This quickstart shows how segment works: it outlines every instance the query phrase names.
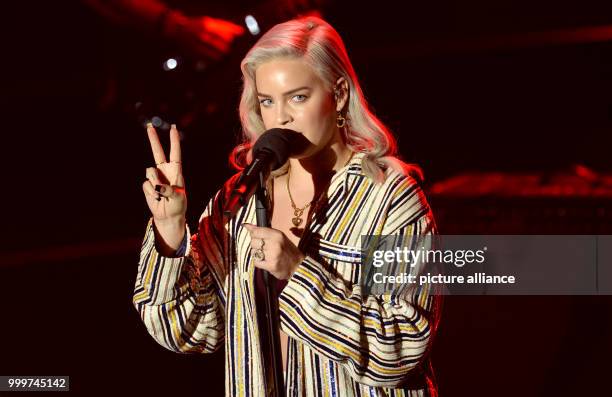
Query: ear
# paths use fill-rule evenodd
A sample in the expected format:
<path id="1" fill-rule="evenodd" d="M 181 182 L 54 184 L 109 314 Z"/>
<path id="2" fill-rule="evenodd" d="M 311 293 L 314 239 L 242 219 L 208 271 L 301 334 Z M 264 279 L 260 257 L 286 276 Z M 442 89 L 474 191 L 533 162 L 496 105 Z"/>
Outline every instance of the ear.
<path id="1" fill-rule="evenodd" d="M 334 86 L 334 97 L 336 104 L 336 111 L 338 112 L 342 110 L 348 101 L 349 89 L 348 83 L 344 77 L 339 77 Z"/>

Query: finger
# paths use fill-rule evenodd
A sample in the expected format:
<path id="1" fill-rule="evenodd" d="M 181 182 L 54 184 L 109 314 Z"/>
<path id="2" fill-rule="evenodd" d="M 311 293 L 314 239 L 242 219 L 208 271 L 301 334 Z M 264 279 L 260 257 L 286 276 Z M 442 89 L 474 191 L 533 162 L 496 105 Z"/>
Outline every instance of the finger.
<path id="1" fill-rule="evenodd" d="M 265 247 L 266 243 L 265 244 L 265 239 L 256 238 L 252 238 L 251 240 L 250 247 L 253 249 L 262 249 L 262 251 L 265 251 Z"/>
<path id="2" fill-rule="evenodd" d="M 163 197 L 170 198 L 175 194 L 173 187 L 169 185 L 165 184 L 156 184 L 154 187 L 154 191 Z"/>
<path id="3" fill-rule="evenodd" d="M 264 227 L 260 227 L 247 223 L 241 224 L 248 230 L 252 239 L 269 239 L 273 238 L 275 233 L 275 229 Z"/>
<path id="4" fill-rule="evenodd" d="M 148 180 L 146 180 L 143 184 L 143 190 L 146 196 L 147 196 L 158 201 L 160 201 L 160 196 L 155 190 L 152 183 Z"/>
<path id="5" fill-rule="evenodd" d="M 255 248 L 251 248 L 251 257 L 253 262 L 258 265 L 265 265 L 268 259 L 266 256 L 268 254 L 264 253 L 264 259 L 261 260 L 257 258 L 256 250 L 257 251 L 259 250 Z"/>
<path id="6" fill-rule="evenodd" d="M 147 132 L 151 146 L 154 158 L 156 164 L 165 163 L 166 159 L 163 148 L 160 142 L 157 134 L 155 129 L 151 123 L 147 123 Z"/>
<path id="7" fill-rule="evenodd" d="M 157 168 L 155 167 L 148 167 L 146 170 L 146 178 L 151 181 L 152 185 L 161 184 L 162 182 L 159 177 Z"/>
<path id="8" fill-rule="evenodd" d="M 260 260 L 255 257 L 253 253 L 251 253 L 251 259 L 255 267 L 265 270 L 268 270 L 266 264 L 266 260 Z"/>
<path id="9" fill-rule="evenodd" d="M 247 230 L 251 238 L 251 242 L 252 241 L 257 237 L 255 236 L 259 233 L 257 229 L 258 229 L 258 227 L 254 225 L 246 223 L 242 223 L 243 227 Z"/>
<path id="10" fill-rule="evenodd" d="M 176 124 L 172 124 L 170 130 L 170 162 L 181 162 L 181 158 L 180 135 L 176 127 Z"/>
<path id="11" fill-rule="evenodd" d="M 177 179 L 176 185 L 177 185 L 178 187 L 185 188 L 185 183 L 184 178 L 182 174 L 182 172 L 179 172 Z"/>

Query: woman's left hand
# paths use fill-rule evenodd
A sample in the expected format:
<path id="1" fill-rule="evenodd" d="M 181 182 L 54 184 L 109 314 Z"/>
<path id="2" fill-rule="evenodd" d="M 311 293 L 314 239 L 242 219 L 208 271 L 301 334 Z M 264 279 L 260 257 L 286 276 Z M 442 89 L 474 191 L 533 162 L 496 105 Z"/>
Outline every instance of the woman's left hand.
<path id="1" fill-rule="evenodd" d="M 276 278 L 283 280 L 289 279 L 304 259 L 305 255 L 288 239 L 284 233 L 276 229 L 264 227 L 260 227 L 243 222 L 243 226 L 249 231 L 251 238 L 251 248 L 254 264 L 257 267 L 266 270 Z M 264 256 L 264 260 L 259 260 L 253 255 L 257 249 L 262 249 Z"/>

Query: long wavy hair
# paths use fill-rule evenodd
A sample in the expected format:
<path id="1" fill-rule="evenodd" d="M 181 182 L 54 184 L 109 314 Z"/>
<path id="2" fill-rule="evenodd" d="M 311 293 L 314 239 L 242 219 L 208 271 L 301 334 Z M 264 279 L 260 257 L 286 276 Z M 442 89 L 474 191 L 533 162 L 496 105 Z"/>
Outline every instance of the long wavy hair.
<path id="1" fill-rule="evenodd" d="M 252 155 L 251 150 L 254 143 L 265 130 L 255 86 L 255 73 L 258 66 L 267 61 L 277 58 L 301 59 L 310 66 L 331 91 L 339 77 L 344 77 L 348 84 L 348 100 L 341 112 L 346 120 L 345 126 L 340 128 L 343 140 L 347 147 L 354 152 L 362 152 L 366 154 L 362 161 L 362 167 L 365 174 L 379 183 L 385 180 L 384 170 L 389 167 L 401 173 L 411 175 L 420 181 L 424 180 L 422 170 L 415 164 L 404 163 L 397 156 L 397 144 L 391 132 L 372 112 L 363 93 L 341 37 L 331 25 L 318 17 L 308 16 L 277 24 L 264 34 L 249 51 L 241 62 L 243 86 L 239 109 L 239 113 L 242 126 L 242 142 L 235 147 L 230 156 L 230 162 L 237 169 L 242 169 L 251 161 Z M 286 170 L 287 164 L 274 174 L 281 174 Z"/>

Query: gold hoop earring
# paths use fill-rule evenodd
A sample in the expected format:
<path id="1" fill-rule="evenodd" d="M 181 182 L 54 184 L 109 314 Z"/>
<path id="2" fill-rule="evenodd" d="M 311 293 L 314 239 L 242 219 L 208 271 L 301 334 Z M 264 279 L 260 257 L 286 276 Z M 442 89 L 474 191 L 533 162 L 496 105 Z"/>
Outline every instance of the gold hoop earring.
<path id="1" fill-rule="evenodd" d="M 346 124 L 346 119 L 342 116 L 340 112 L 339 111 L 337 116 L 336 123 L 336 124 L 338 128 L 341 128 L 345 126 Z"/>

